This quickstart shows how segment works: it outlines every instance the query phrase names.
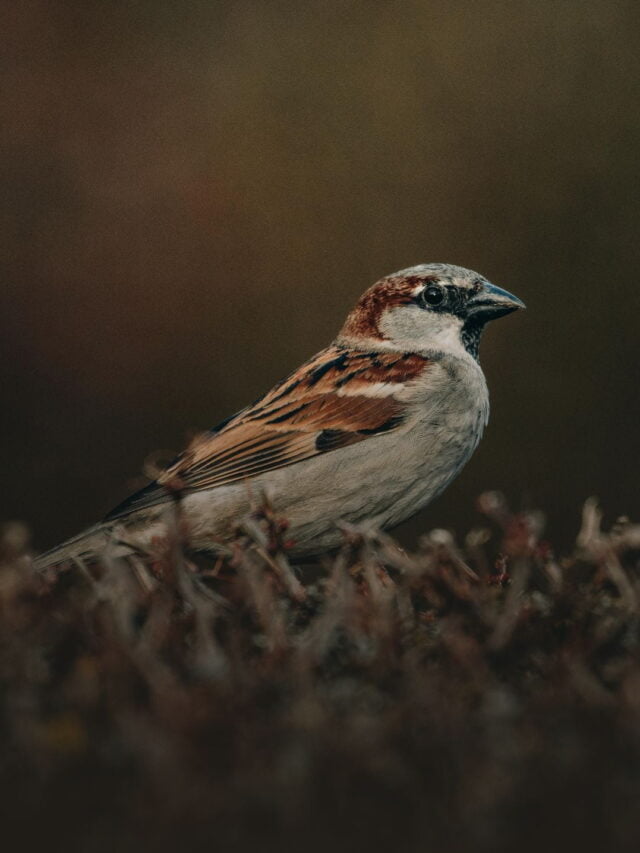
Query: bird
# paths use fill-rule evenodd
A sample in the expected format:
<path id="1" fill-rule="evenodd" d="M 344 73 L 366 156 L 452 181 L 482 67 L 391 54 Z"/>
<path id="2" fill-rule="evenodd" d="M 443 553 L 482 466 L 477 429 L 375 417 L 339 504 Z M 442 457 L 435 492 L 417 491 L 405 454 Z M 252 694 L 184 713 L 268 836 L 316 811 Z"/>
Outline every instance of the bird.
<path id="1" fill-rule="evenodd" d="M 253 403 L 197 438 L 149 484 L 118 505 L 98 524 L 36 558 L 35 568 L 54 567 L 76 559 L 97 560 L 109 542 L 114 556 L 145 553 L 168 535 L 168 513 L 178 495 L 186 545 L 195 552 L 220 553 L 237 534 L 239 522 L 263 495 L 288 523 L 288 552 L 293 559 L 305 559 L 336 548 L 344 538 L 341 526 L 368 522 L 384 530 L 396 526 L 435 499 L 459 473 L 478 445 L 489 416 L 488 388 L 479 360 L 479 343 L 486 323 L 525 307 L 521 300 L 470 269 L 446 263 L 424 263 L 387 275 L 366 290 L 350 313 L 335 340 Z"/>

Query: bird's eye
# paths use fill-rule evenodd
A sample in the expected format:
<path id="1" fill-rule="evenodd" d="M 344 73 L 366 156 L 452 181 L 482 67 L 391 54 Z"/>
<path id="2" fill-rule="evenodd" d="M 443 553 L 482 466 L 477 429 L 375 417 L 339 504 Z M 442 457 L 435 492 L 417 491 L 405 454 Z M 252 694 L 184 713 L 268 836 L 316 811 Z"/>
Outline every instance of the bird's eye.
<path id="1" fill-rule="evenodd" d="M 442 286 L 435 284 L 430 284 L 422 291 L 422 298 L 424 302 L 430 306 L 439 306 L 444 300 L 445 296 L 445 292 Z"/>

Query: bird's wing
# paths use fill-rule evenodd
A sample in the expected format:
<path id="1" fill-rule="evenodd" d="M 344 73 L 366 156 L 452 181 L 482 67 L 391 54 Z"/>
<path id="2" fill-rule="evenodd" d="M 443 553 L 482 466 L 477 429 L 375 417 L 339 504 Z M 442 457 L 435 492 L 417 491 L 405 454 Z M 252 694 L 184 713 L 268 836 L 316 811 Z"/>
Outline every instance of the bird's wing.
<path id="1" fill-rule="evenodd" d="M 259 400 L 212 431 L 200 437 L 153 483 L 117 507 L 107 518 L 113 519 L 167 500 L 172 482 L 188 492 L 232 484 L 366 439 L 399 428 L 406 416 L 406 403 L 399 398 L 399 392 L 426 370 L 431 362 L 425 357 L 410 353 L 357 352 L 334 346 L 321 352 Z"/>

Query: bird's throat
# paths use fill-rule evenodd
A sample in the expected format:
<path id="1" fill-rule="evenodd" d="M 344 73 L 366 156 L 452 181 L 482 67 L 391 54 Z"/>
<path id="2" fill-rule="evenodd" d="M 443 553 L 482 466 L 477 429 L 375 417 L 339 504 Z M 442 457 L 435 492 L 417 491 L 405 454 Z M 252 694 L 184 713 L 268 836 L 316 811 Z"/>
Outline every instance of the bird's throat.
<path id="1" fill-rule="evenodd" d="M 466 351 L 477 361 L 479 360 L 479 345 L 484 325 L 476 322 L 471 321 L 464 324 L 461 331 L 461 340 Z"/>

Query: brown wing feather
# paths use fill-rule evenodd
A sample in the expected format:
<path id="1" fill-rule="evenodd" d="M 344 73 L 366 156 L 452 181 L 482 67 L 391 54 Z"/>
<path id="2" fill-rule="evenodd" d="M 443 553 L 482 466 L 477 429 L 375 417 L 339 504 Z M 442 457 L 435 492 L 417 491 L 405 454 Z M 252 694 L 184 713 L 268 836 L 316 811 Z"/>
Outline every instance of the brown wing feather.
<path id="1" fill-rule="evenodd" d="M 358 352 L 332 347 L 310 360 L 256 403 L 239 413 L 215 431 L 196 440 L 179 459 L 162 474 L 156 483 L 118 507 L 108 517 L 114 518 L 168 499 L 166 485 L 177 479 L 189 490 L 200 490 L 230 484 L 313 457 L 397 428 L 404 420 L 404 404 L 392 395 L 371 396 L 371 383 L 402 383 L 418 377 L 428 367 L 428 360 L 415 354 Z"/>

